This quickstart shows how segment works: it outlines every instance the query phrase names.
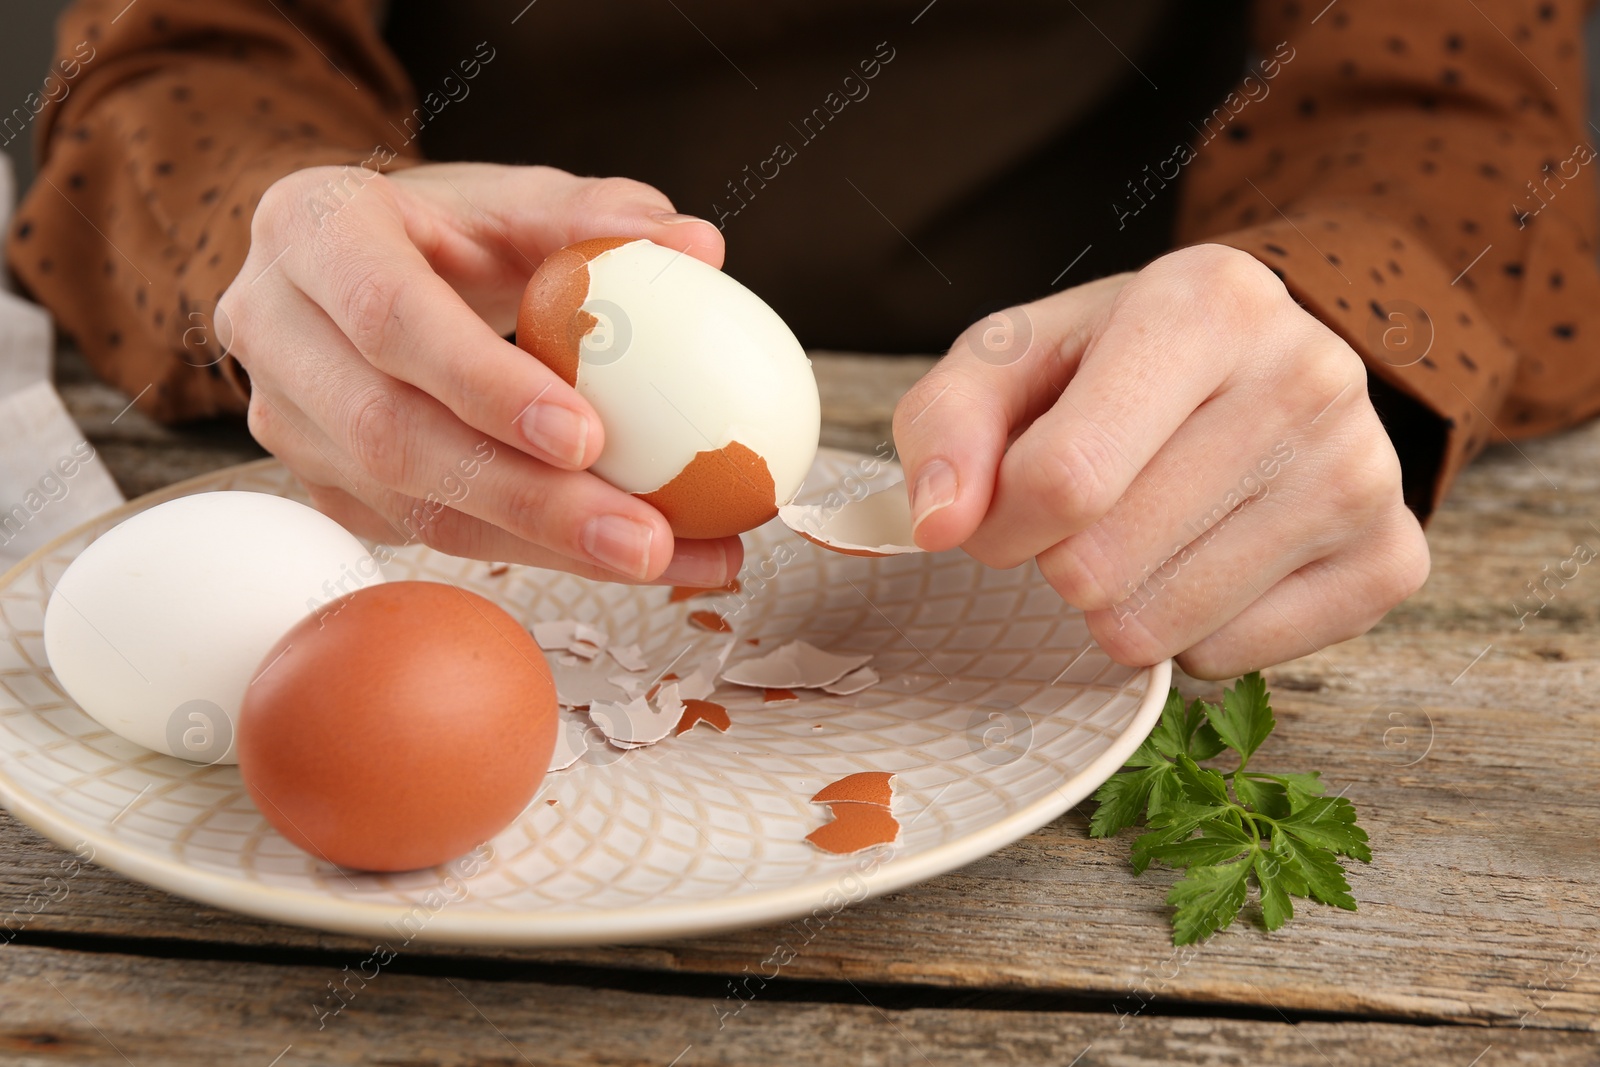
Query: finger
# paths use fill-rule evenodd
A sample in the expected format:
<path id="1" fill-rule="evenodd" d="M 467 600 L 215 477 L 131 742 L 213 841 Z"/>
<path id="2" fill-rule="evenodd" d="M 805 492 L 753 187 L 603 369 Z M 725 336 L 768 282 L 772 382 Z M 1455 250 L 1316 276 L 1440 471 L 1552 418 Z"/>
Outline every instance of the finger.
<path id="1" fill-rule="evenodd" d="M 1123 280 L 1120 276 L 1088 284 L 1034 303 L 999 311 L 964 331 L 947 355 L 900 400 L 894 414 L 894 438 L 911 496 L 915 537 L 919 546 L 936 552 L 962 543 L 976 529 L 989 506 L 995 478 L 1011 432 L 1045 409 L 1072 374 L 1085 344 Z"/>
<path id="2" fill-rule="evenodd" d="M 1398 462 L 1387 443 L 1370 438 L 1364 454 L 1357 456 L 1305 452 L 1280 490 L 1245 501 L 1135 584 L 1134 592 L 1111 607 L 1085 613 L 1091 632 L 1116 662 L 1147 665 L 1189 649 L 1230 623 L 1268 590 L 1303 567 L 1369 541 L 1373 519 L 1401 506 Z M 1040 571 L 1054 586 L 1057 555 L 1054 548 L 1039 556 Z"/>
<path id="3" fill-rule="evenodd" d="M 330 456 L 349 456 L 354 472 L 341 471 L 357 497 L 376 504 L 379 490 L 442 504 L 500 528 L 519 539 L 576 560 L 600 564 L 633 581 L 648 581 L 662 574 L 675 557 L 673 535 L 663 516 L 647 504 L 588 473 L 556 470 L 510 448 L 498 448 L 420 390 L 384 376 L 356 355 L 331 321 L 316 308 L 305 302 L 289 311 L 297 325 L 278 354 L 274 371 L 285 379 L 319 383 L 300 398 L 308 416 L 331 441 Z M 727 581 L 727 566 L 738 566 L 738 550 L 720 542 L 687 542 L 678 553 L 678 571 L 703 574 L 707 585 Z M 380 511 L 394 518 L 395 509 L 379 506 Z"/>
<path id="4" fill-rule="evenodd" d="M 1345 419 L 1355 405 L 1366 405 L 1366 390 L 1357 386 L 1361 368 L 1351 359 L 1309 364 L 1296 391 L 1282 395 L 1277 381 L 1253 388 L 1201 406 L 1171 437 L 1102 520 L 1049 549 L 1053 585 L 1069 604 L 1090 611 L 1108 608 L 1129 595 L 1153 570 L 1243 505 L 1284 490 L 1279 476 L 1292 467 L 1290 484 L 1307 482 L 1303 450 L 1315 450 L 1314 466 L 1323 471 L 1342 450 L 1337 444 L 1319 448 L 1309 438 L 1320 440 L 1350 424 Z M 1385 430 L 1368 410 L 1361 424 L 1375 438 Z M 1324 342 L 1344 347 L 1331 333 Z M 1303 381 L 1321 373 L 1326 382 Z"/>
<path id="5" fill-rule="evenodd" d="M 321 485 L 301 475 L 301 481 L 316 508 L 358 537 L 388 545 L 423 544 L 446 555 L 555 569 L 596 581 L 640 584 L 598 564 L 566 557 L 450 507 L 435 510 L 424 501 L 380 490 L 377 495 L 388 515 L 337 486 Z M 677 558 L 654 580 L 655 585 L 728 585 L 728 574 L 738 574 L 739 558 L 706 564 L 716 553 L 689 553 Z M 396 530 L 406 530 L 414 541 L 396 541 Z M 682 542 L 677 545 L 696 547 L 700 542 Z"/>
<path id="6" fill-rule="evenodd" d="M 432 268 L 413 244 L 389 195 L 374 191 L 338 214 L 327 216 L 312 240 L 290 245 L 282 261 L 288 280 L 331 318 L 341 332 L 372 367 L 437 399 L 462 422 L 495 439 L 565 469 L 580 469 L 595 461 L 603 447 L 603 429 L 591 405 L 548 368 L 496 334 Z"/>
<path id="7" fill-rule="evenodd" d="M 563 246 L 596 237 L 639 237 L 692 255 L 717 268 L 722 265 L 725 248 L 721 231 L 710 221 L 678 212 L 667 195 L 645 183 L 623 178 L 586 178 L 551 167 L 453 163 L 404 171 L 398 176 L 403 187 L 426 190 L 426 202 L 437 205 L 443 214 L 413 210 L 417 205 L 408 199 L 402 201 L 408 227 L 416 231 L 419 247 L 432 250 L 453 229 L 465 232 L 474 248 L 507 251 L 525 266 L 522 283 L 542 259 Z"/>
<path id="8" fill-rule="evenodd" d="M 1012 567 L 1104 517 L 1167 441 L 1201 404 L 1220 392 L 1236 367 L 1291 340 L 1274 326 L 1288 302 L 1281 282 L 1251 256 L 1232 250 L 1187 249 L 1158 260 L 1126 285 L 1057 402 L 1021 434 L 1002 461 L 993 503 L 979 528 L 963 547 L 981 561 L 997 567 Z"/>
<path id="9" fill-rule="evenodd" d="M 1427 541 L 1413 515 L 1402 506 L 1389 511 L 1383 523 L 1373 528 L 1372 539 L 1383 546 L 1375 551 L 1369 542 L 1352 543 L 1342 552 L 1297 570 L 1269 589 L 1222 628 L 1178 656 L 1179 666 L 1197 678 L 1223 679 L 1310 654 L 1367 632 L 1394 606 L 1422 587 L 1430 570 Z"/>

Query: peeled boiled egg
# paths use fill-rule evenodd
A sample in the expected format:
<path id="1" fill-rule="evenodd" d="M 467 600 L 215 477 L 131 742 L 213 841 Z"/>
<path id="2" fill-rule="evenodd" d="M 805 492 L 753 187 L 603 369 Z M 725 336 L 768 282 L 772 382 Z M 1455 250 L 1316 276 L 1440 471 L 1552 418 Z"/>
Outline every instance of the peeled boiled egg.
<path id="1" fill-rule="evenodd" d="M 556 691 L 548 664 L 531 635 L 500 607 L 476 594 L 442 583 L 405 581 L 359 590 L 296 624 L 267 654 L 244 699 L 239 726 L 239 772 L 256 805 L 275 828 L 304 851 L 341 866 L 374 871 L 408 870 L 442 863 L 473 849 L 506 827 L 532 799 L 549 765 L 558 730 Z"/>
<path id="2" fill-rule="evenodd" d="M 328 517 L 299 503 L 266 494 L 228 491 L 199 494 L 168 501 L 128 518 L 89 544 L 54 585 L 44 621 L 44 647 L 57 680 L 86 713 L 111 731 L 145 748 L 201 763 L 233 763 L 239 705 L 266 652 L 294 622 L 345 593 L 384 581 L 376 562 L 357 539 Z"/>
<path id="3" fill-rule="evenodd" d="M 762 524 L 796 496 L 816 456 L 820 431 L 820 403 L 811 364 L 793 333 L 766 303 L 732 278 L 689 255 L 644 240 L 612 237 L 587 240 L 557 251 L 544 261 L 529 282 L 519 311 L 517 343 L 556 372 L 597 410 L 604 428 L 606 445 L 591 470 L 618 488 L 641 497 L 662 512 L 678 537 L 707 538 L 733 535 Z"/>

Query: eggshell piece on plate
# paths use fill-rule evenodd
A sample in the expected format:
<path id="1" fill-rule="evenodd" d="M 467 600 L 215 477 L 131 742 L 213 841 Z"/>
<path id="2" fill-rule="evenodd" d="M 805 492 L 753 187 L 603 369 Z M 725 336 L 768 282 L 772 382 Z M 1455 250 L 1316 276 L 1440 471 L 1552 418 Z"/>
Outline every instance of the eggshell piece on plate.
<path id="1" fill-rule="evenodd" d="M 763 701 L 764 705 L 784 704 L 797 702 L 799 698 L 797 693 L 786 688 L 771 687 L 763 690 Z"/>
<path id="2" fill-rule="evenodd" d="M 476 594 L 442 583 L 407 581 L 369 587 L 336 601 L 325 616 L 310 616 L 289 630 L 269 653 L 242 701 L 238 741 L 240 771 L 245 787 L 270 824 L 300 848 L 333 864 L 365 870 L 396 871 L 432 866 L 467 852 L 504 829 L 531 800 L 551 762 L 558 731 L 556 694 L 548 665 L 529 633 L 499 606 Z"/>
<path id="3" fill-rule="evenodd" d="M 566 770 L 576 763 L 587 751 L 589 747 L 587 736 L 590 724 L 573 712 L 561 711 L 558 733 L 546 773 L 551 773 Z"/>
<path id="4" fill-rule="evenodd" d="M 836 681 L 822 686 L 823 691 L 831 695 L 846 696 L 861 692 L 877 684 L 882 679 L 871 666 L 864 666 L 848 673 Z"/>
<path id="5" fill-rule="evenodd" d="M 732 725 L 726 709 L 723 705 L 711 701 L 690 698 L 684 701 L 684 712 L 675 730 L 675 735 L 680 735 L 686 732 L 702 721 L 707 723 L 720 732 L 727 732 Z"/>
<path id="6" fill-rule="evenodd" d="M 722 672 L 722 680 L 756 688 L 819 688 L 838 681 L 847 674 L 863 666 L 872 658 L 871 654 L 836 654 L 818 648 L 804 641 L 795 640 L 787 643 L 764 655 L 740 661 Z"/>
<path id="7" fill-rule="evenodd" d="M 668 603 L 675 603 L 699 597 L 728 595 L 740 592 L 742 587 L 740 579 L 736 577 L 723 586 L 713 588 L 676 586 L 671 588 Z"/>
<path id="8" fill-rule="evenodd" d="M 810 799 L 814 803 L 852 802 L 876 804 L 887 808 L 892 802 L 891 780 L 894 776 L 892 772 L 858 772 L 836 781 L 826 786 Z"/>
<path id="9" fill-rule="evenodd" d="M 850 854 L 877 845 L 893 843 L 897 839 L 900 825 L 888 809 L 879 805 L 846 802 L 829 805 L 834 819 L 806 835 L 806 840 L 825 851 L 836 854 Z"/>
<path id="10" fill-rule="evenodd" d="M 679 687 L 680 695 L 685 699 L 703 699 L 709 697 L 714 691 L 717 677 L 724 667 L 735 643 L 730 640 L 722 643 L 710 653 L 702 656 L 699 662 L 681 681 Z M 675 674 L 666 680 L 676 679 Z"/>
<path id="11" fill-rule="evenodd" d="M 872 557 L 923 552 L 914 542 L 912 517 L 906 487 L 902 484 L 895 484 L 841 504 L 788 504 L 779 509 L 780 520 L 802 537 L 824 548 L 843 554 Z"/>
<path id="12" fill-rule="evenodd" d="M 713 611 L 703 610 L 690 613 L 688 617 L 689 623 L 701 629 L 716 633 L 732 633 L 732 627 L 722 615 Z"/>
<path id="13" fill-rule="evenodd" d="M 794 498 L 815 457 L 820 431 L 820 404 L 810 362 L 793 334 L 774 311 L 741 284 L 690 255 L 643 240 L 611 237 L 578 242 L 549 256 L 530 280 L 519 309 L 517 343 L 584 396 L 600 415 L 606 443 L 591 470 L 620 489 L 643 497 L 661 510 L 677 535 L 699 538 L 729 536 L 757 526 Z"/>

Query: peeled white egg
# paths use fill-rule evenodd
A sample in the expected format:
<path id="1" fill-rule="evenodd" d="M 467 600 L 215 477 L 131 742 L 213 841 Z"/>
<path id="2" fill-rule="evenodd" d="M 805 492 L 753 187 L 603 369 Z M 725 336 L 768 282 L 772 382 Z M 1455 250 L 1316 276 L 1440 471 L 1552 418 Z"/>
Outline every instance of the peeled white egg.
<path id="1" fill-rule="evenodd" d="M 641 239 L 599 238 L 574 244 L 549 256 L 528 284 L 519 313 L 517 343 L 554 370 L 592 404 L 603 422 L 606 446 L 591 470 L 624 491 L 639 495 L 662 512 L 678 536 L 697 538 L 729 536 L 762 524 L 796 496 L 816 454 L 820 432 L 820 402 L 810 360 L 782 319 L 750 289 L 693 257 Z"/>
<path id="2" fill-rule="evenodd" d="M 162 753 L 202 763 L 232 763 L 239 706 L 266 653 L 299 620 L 346 593 L 384 581 L 376 562 L 357 539 L 327 516 L 298 503 L 271 495 L 228 491 L 181 497 L 136 514 L 99 537 L 76 558 L 55 586 L 45 615 L 44 642 L 51 668 L 69 695 L 96 721 L 131 742 Z"/>

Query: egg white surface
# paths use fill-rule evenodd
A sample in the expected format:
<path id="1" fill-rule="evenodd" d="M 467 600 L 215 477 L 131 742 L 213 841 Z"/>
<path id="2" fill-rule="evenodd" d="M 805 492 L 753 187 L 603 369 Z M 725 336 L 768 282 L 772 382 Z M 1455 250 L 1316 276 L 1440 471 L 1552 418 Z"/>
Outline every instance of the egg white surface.
<path id="1" fill-rule="evenodd" d="M 672 479 L 700 452 L 717 450 L 736 440 L 762 457 L 771 473 L 779 506 L 797 494 L 816 454 L 820 435 L 820 401 L 813 371 L 801 345 L 777 313 L 742 284 L 689 255 L 641 240 L 601 253 L 588 263 L 590 285 L 583 307 L 600 322 L 581 342 L 577 389 L 597 410 L 607 433 L 603 452 L 591 469 L 611 483 L 633 494 L 654 491 Z"/>

